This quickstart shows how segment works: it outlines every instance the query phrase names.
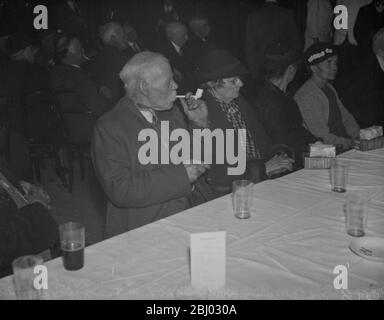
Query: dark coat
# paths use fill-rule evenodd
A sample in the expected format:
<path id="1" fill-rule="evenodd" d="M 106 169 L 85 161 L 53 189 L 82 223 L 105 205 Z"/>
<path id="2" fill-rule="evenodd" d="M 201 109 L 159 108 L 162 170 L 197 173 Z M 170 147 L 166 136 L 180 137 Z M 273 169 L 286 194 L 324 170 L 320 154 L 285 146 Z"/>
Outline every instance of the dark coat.
<path id="1" fill-rule="evenodd" d="M 379 14 L 375 8 L 374 2 L 363 7 L 359 10 L 354 28 L 354 34 L 359 46 L 360 56 L 365 57 L 371 53 L 372 53 L 372 42 L 374 34 L 382 27 L 384 27 L 384 13 Z"/>
<path id="2" fill-rule="evenodd" d="M 280 6 L 276 3 L 267 2 L 260 8 L 248 16 L 248 19 L 246 31 L 246 46 L 245 50 L 247 63 L 254 78 L 260 78 L 262 75 L 262 69 L 264 62 L 266 49 L 270 46 L 280 43 L 284 47 L 290 49 L 295 49 L 300 50 L 301 46 L 300 39 L 297 27 L 291 11 Z"/>
<path id="3" fill-rule="evenodd" d="M 217 45 L 213 42 L 208 39 L 205 41 L 192 34 L 191 34 L 184 48 L 184 53 L 186 57 L 193 65 L 205 54 L 209 51 L 212 50 L 217 49 Z"/>
<path id="4" fill-rule="evenodd" d="M 87 71 L 96 83 L 98 89 L 104 86 L 108 88 L 111 92 L 112 96 L 111 103 L 114 104 L 124 96 L 123 83 L 119 77 L 120 72 L 129 59 L 130 57 L 128 54 L 120 51 L 116 48 L 112 46 L 106 45 L 97 55 L 92 58 L 87 67 Z"/>
<path id="5" fill-rule="evenodd" d="M 158 132 L 159 128 L 149 123 L 138 110 L 130 99 L 124 97 L 113 109 L 101 117 L 95 126 L 92 149 L 92 158 L 98 178 L 109 199 L 106 224 L 106 237 L 113 236 L 166 217 L 191 207 L 189 196 L 193 193 L 184 165 L 164 164 L 151 164 L 143 165 L 138 158 L 139 151 L 144 142 L 138 142 L 139 132 L 144 129 L 153 129 Z M 171 111 L 158 113 L 162 120 L 170 120 L 175 128 L 186 128 L 183 116 L 175 106 Z"/>
<path id="6" fill-rule="evenodd" d="M 61 105 L 65 111 L 91 111 L 97 118 L 110 109 L 110 105 L 104 96 L 98 93 L 97 87 L 93 81 L 81 68 L 66 64 L 59 64 L 52 69 L 50 75 L 50 87 L 55 91 L 65 91 L 73 93 L 71 94 L 58 94 Z"/>
<path id="7" fill-rule="evenodd" d="M 137 40 L 136 42 L 139 47 L 140 51 L 135 51 L 128 43 L 126 50 L 125 48 L 124 53 L 126 53 L 129 58 L 130 58 L 136 54 L 145 50 L 146 49 L 144 44 L 141 41 Z"/>
<path id="8" fill-rule="evenodd" d="M 269 159 L 270 154 L 273 150 L 273 145 L 271 140 L 266 133 L 264 128 L 257 116 L 257 115 L 247 101 L 240 95 L 237 101 L 241 113 L 246 123 L 247 129 L 251 131 L 252 136 L 259 149 L 262 158 L 259 164 L 264 172 L 261 175 L 260 180 L 264 179 L 265 169 L 263 166 L 263 162 Z M 217 187 L 224 190 L 227 188 L 230 192 L 231 183 L 235 180 L 241 179 L 248 176 L 247 172 L 243 175 L 228 175 L 226 170 L 230 167 L 227 163 L 221 164 L 215 164 L 215 159 L 214 163 L 207 174 L 207 179 L 214 188 Z M 204 92 L 202 99 L 207 105 L 211 130 L 220 129 L 224 130 L 229 129 L 234 129 L 232 124 L 227 119 L 226 115 L 221 109 L 218 102 L 214 99 L 210 93 Z M 234 151 L 238 150 L 237 141 L 236 137 L 235 142 Z M 213 152 L 217 149 L 213 146 Z M 213 160 L 215 157 L 215 153 L 213 153 Z"/>
<path id="9" fill-rule="evenodd" d="M 193 67 L 191 62 L 186 58 L 185 54 L 181 55 L 177 52 L 171 41 L 165 38 L 160 38 L 157 45 L 157 51 L 163 54 L 169 61 L 171 65 L 172 69 L 177 69 L 181 73 L 182 77 L 181 81 L 177 81 L 179 79 L 175 79 L 179 85 L 179 90 L 182 94 L 190 90 L 194 90 L 196 85 L 194 77 Z M 181 50 L 184 51 L 184 49 Z"/>
<path id="10" fill-rule="evenodd" d="M 57 225 L 50 213 L 42 204 L 38 203 L 30 204 L 18 209 L 15 203 L 2 196 L 0 199 L 0 278 L 11 273 L 11 264 L 14 259 L 20 256 L 30 254 L 37 254 L 45 250 L 53 247 L 57 245 L 59 237 Z M 5 175 L 10 183 L 23 192 L 17 180 L 8 169 L 4 163 L 0 161 L 0 172 Z M 5 190 L 0 187 L 0 193 L 7 195 Z"/>
<path id="11" fill-rule="evenodd" d="M 362 129 L 374 125 L 384 125 L 384 72 L 380 66 L 376 56 L 372 55 L 357 67 L 351 74 L 347 75 L 337 83 L 337 88 L 340 98 L 344 105 L 352 114 Z"/>
<path id="12" fill-rule="evenodd" d="M 257 111 L 269 137 L 272 139 L 273 144 L 284 144 L 290 146 L 295 152 L 295 162 L 301 164 L 302 162 L 302 153 L 308 150 L 308 144 L 317 141 L 316 137 L 303 127 L 303 120 L 299 108 L 294 100 L 269 81 L 265 81 L 259 90 L 258 95 L 253 104 L 254 107 Z"/>

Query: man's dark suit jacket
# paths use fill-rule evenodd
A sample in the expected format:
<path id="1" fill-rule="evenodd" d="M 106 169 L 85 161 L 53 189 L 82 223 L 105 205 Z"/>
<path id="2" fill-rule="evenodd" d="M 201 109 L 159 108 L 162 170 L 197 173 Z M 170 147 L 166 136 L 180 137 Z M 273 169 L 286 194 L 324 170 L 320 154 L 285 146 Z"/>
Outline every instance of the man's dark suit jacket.
<path id="1" fill-rule="evenodd" d="M 277 87 L 268 81 L 265 81 L 258 92 L 257 98 L 254 100 L 253 105 L 255 109 L 258 113 L 268 135 L 274 144 L 284 144 L 290 146 L 295 152 L 295 162 L 301 164 L 302 162 L 302 153 L 308 150 L 308 144 L 316 141 L 317 139 L 307 130 L 303 126 L 303 120 L 296 102 Z"/>
<path id="2" fill-rule="evenodd" d="M 182 80 L 177 82 L 179 86 L 179 90 L 182 94 L 190 90 L 195 90 L 195 82 L 192 64 L 187 58 L 184 53 L 184 49 L 182 49 L 183 55 L 181 56 L 176 50 L 171 41 L 161 38 L 157 44 L 157 51 L 163 54 L 169 61 L 173 69 L 177 69 L 182 75 Z"/>
<path id="3" fill-rule="evenodd" d="M 360 54 L 363 58 L 368 56 L 372 51 L 372 43 L 373 37 L 378 30 L 382 27 L 384 27 L 384 13 L 379 14 L 375 8 L 374 2 L 363 7 L 359 10 L 354 28 L 354 34 L 358 43 Z"/>
<path id="4" fill-rule="evenodd" d="M 111 103 L 113 104 L 117 102 L 124 95 L 123 84 L 119 76 L 120 72 L 129 59 L 130 57 L 128 54 L 120 51 L 116 48 L 107 44 L 96 56 L 92 58 L 87 67 L 87 70 L 92 78 L 94 79 L 98 88 L 99 89 L 104 86 L 108 88 L 111 92 L 112 96 Z"/>
<path id="5" fill-rule="evenodd" d="M 139 160 L 139 150 L 146 143 L 138 141 L 138 135 L 144 129 L 154 129 L 160 138 L 159 127 L 148 122 L 130 99 L 125 97 L 119 101 L 114 108 L 99 119 L 95 127 L 92 148 L 92 158 L 98 178 L 109 199 L 106 223 L 106 237 L 110 237 L 144 225 L 184 210 L 191 206 L 189 197 L 192 190 L 187 173 L 183 165 L 165 164 L 142 164 Z M 187 129 L 183 115 L 175 106 L 172 110 L 158 113 L 162 120 L 170 120 L 171 127 Z M 159 141 L 158 150 L 162 150 L 162 145 Z"/>
<path id="6" fill-rule="evenodd" d="M 0 278 L 11 273 L 11 264 L 14 259 L 20 256 L 30 254 L 37 254 L 47 249 L 54 247 L 58 242 L 59 237 L 57 225 L 50 213 L 42 204 L 38 203 L 30 204 L 22 208 L 18 209 L 15 203 L 11 201 L 6 201 L 4 197 L 0 197 Z M 9 170 L 7 165 L 0 159 L 0 172 L 17 188 L 22 191 L 18 181 Z M 1 189 L 0 192 L 7 192 Z"/>
<path id="7" fill-rule="evenodd" d="M 376 56 L 371 55 L 353 71 L 338 82 L 336 85 L 339 96 L 345 106 L 352 114 L 362 129 L 374 125 L 384 125 L 384 72 L 380 66 Z"/>
<path id="8" fill-rule="evenodd" d="M 209 51 L 212 50 L 217 49 L 217 45 L 213 42 L 212 42 L 208 39 L 205 41 L 192 34 L 191 34 L 183 50 L 186 57 L 193 65 L 205 54 Z"/>
<path id="9" fill-rule="evenodd" d="M 264 64 L 265 54 L 268 47 L 279 43 L 284 47 L 289 48 L 301 49 L 300 39 L 297 27 L 291 11 L 278 5 L 277 3 L 267 2 L 260 8 L 249 15 L 247 24 L 246 35 L 246 46 L 245 50 L 247 63 L 254 78 L 260 78 L 263 72 L 262 68 Z"/>
<path id="10" fill-rule="evenodd" d="M 59 29 L 67 33 L 76 35 L 80 40 L 83 45 L 86 46 L 93 32 L 94 27 L 94 23 L 93 17 L 90 16 L 92 11 L 80 2 L 76 0 L 76 6 L 75 11 L 68 5 L 66 1 L 65 1 L 51 5 L 52 17 L 49 21 L 52 23 L 54 28 Z"/>
<path id="11" fill-rule="evenodd" d="M 66 64 L 59 64 L 52 69 L 50 75 L 50 87 L 55 91 L 69 92 L 66 94 L 58 94 L 61 104 L 64 109 L 63 111 L 90 111 L 97 117 L 101 116 L 105 112 L 110 109 L 107 99 L 103 95 L 99 94 L 96 86 L 92 79 L 80 68 L 78 67 Z"/>
<path id="12" fill-rule="evenodd" d="M 129 58 L 130 58 L 136 54 L 145 50 L 146 49 L 142 42 L 138 40 L 136 42 L 139 47 L 140 51 L 135 51 L 128 43 L 127 47 L 128 48 L 124 50 L 124 54 L 125 52 Z"/>

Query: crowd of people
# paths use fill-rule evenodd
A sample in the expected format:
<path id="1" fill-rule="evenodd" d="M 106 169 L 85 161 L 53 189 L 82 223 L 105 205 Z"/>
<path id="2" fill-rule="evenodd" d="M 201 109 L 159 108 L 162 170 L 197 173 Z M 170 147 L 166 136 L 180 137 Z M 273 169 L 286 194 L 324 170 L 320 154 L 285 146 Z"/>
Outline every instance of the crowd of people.
<path id="1" fill-rule="evenodd" d="M 120 19 L 118 10 L 112 10 L 108 20 L 97 28 L 97 34 L 91 34 L 91 28 L 77 1 L 70 0 L 61 2 L 55 29 L 41 31 L 37 40 L 21 31 L 8 35 L 0 44 L 0 96 L 21 96 L 41 90 L 50 90 L 58 99 L 61 112 L 71 111 L 91 113 L 91 122 L 69 121 L 70 133 L 90 143 L 92 162 L 99 181 L 108 198 L 105 232 L 105 238 L 125 232 L 229 193 L 234 180 L 249 179 L 256 183 L 281 176 L 303 167 L 303 154 L 308 153 L 309 144 L 319 141 L 336 146 L 341 153 L 352 148 L 361 128 L 384 124 L 384 0 L 344 1 L 308 0 L 305 38 L 300 36 L 298 25 L 292 12 L 273 0 L 268 0 L 249 15 L 244 32 L 244 57 L 235 57 L 232 49 L 222 45 L 211 36 L 210 18 L 204 10 L 195 10 L 185 14 L 174 0 L 164 0 L 153 14 L 151 35 L 142 37 L 148 30 L 137 30 L 125 19 Z M 246 129 L 245 145 L 246 169 L 242 175 L 228 175 L 231 163 L 217 161 L 213 146 L 213 164 L 195 163 L 142 164 L 138 156 L 142 142 L 137 139 L 142 129 L 153 129 L 160 134 L 161 121 L 168 121 L 170 129 L 210 129 L 235 130 Z M 18 241 L 18 247 L 3 245 L 15 241 L 16 232 L 8 232 L 19 227 L 9 222 L 12 214 L 0 214 L 2 240 L 0 267 L 7 266 L 14 257 L 26 252 L 35 253 L 55 245 L 57 236 L 55 223 L 46 215 L 48 208 L 45 194 L 40 190 L 23 205 L 17 206 L 8 189 L 2 186 L 2 205 L 9 212 L 17 210 L 20 216 L 17 222 L 28 230 Z M 13 170 L 25 181 L 28 172 L 27 139 L 23 125 L 23 108 L 12 110 L 11 143 L 12 150 L 10 157 Z M 333 30 L 333 7 L 336 3 L 345 5 L 350 13 L 348 30 Z M 29 221 L 23 221 L 26 208 L 40 214 L 45 230 Z M 14 179 L 16 193 L 25 198 L 30 192 Z M 198 87 L 205 90 L 200 100 L 191 97 Z M 35 117 L 35 130 L 41 130 L 43 117 Z M 12 185 L 5 176 L 6 168 L 2 165 L 0 180 Z M 36 237 L 36 233 L 45 238 L 45 247 Z M 45 131 L 38 136 L 53 134 Z M 176 95 L 186 96 L 179 100 Z"/>

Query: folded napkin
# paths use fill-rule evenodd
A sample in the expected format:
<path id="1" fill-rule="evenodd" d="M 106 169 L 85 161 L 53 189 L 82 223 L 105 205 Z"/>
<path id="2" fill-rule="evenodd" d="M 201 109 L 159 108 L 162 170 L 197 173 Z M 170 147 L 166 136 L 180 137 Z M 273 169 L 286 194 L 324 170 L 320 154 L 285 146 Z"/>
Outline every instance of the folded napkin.
<path id="1" fill-rule="evenodd" d="M 360 139 L 363 140 L 371 140 L 378 137 L 383 136 L 383 128 L 380 126 L 372 126 L 365 129 L 361 129 L 360 132 Z"/>
<path id="2" fill-rule="evenodd" d="M 324 144 L 320 142 L 317 142 L 313 144 L 310 144 L 310 157 L 321 157 L 334 158 L 336 155 L 336 148 L 334 145 Z"/>

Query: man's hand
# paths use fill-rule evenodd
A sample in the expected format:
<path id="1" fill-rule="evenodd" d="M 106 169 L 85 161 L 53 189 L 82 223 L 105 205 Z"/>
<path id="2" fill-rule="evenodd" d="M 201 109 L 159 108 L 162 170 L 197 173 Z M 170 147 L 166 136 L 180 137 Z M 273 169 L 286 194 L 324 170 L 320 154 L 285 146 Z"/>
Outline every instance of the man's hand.
<path id="1" fill-rule="evenodd" d="M 26 197 L 30 204 L 37 202 L 41 203 L 42 204 L 50 210 L 50 206 L 51 200 L 49 196 L 42 188 L 21 180 L 20 184 L 26 193 Z"/>
<path id="2" fill-rule="evenodd" d="M 187 172 L 187 174 L 189 178 L 190 183 L 194 183 L 210 166 L 209 165 L 197 164 L 184 164 L 184 166 Z"/>
<path id="3" fill-rule="evenodd" d="M 292 171 L 292 166 L 294 162 L 294 160 L 284 155 L 281 156 L 276 156 L 266 162 L 265 167 L 266 165 L 266 174 L 269 175 L 280 173 L 286 171 Z"/>
<path id="4" fill-rule="evenodd" d="M 184 112 L 190 121 L 191 121 L 196 125 L 203 128 L 209 128 L 208 111 L 207 106 L 203 100 L 197 100 L 191 97 L 192 93 L 188 92 L 190 93 L 187 93 L 184 99 L 180 99 L 182 106 L 183 106 Z"/>

